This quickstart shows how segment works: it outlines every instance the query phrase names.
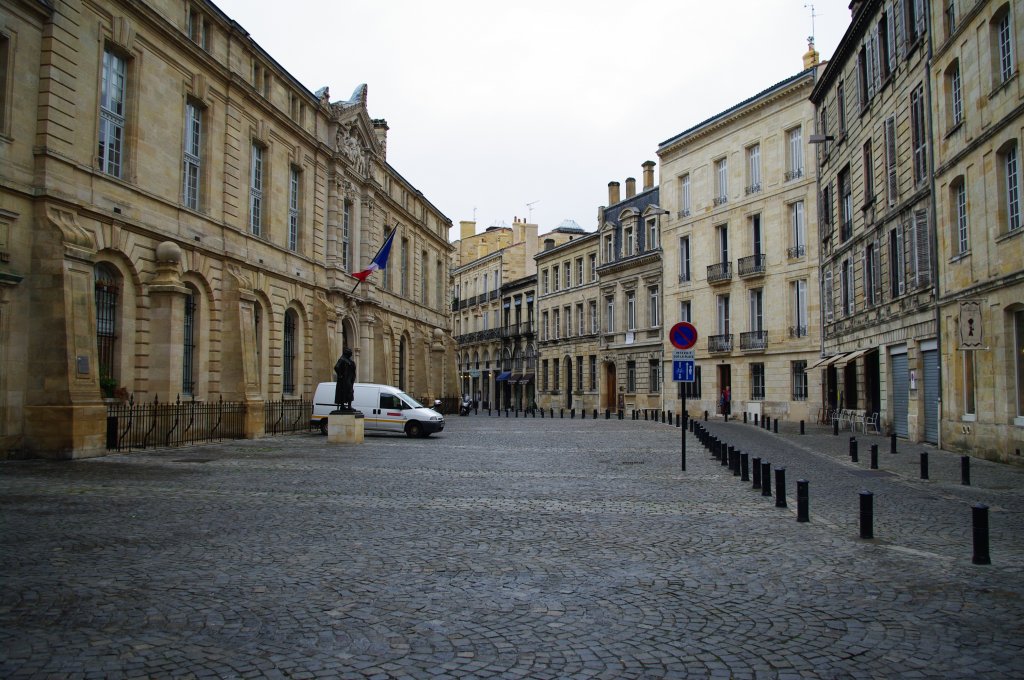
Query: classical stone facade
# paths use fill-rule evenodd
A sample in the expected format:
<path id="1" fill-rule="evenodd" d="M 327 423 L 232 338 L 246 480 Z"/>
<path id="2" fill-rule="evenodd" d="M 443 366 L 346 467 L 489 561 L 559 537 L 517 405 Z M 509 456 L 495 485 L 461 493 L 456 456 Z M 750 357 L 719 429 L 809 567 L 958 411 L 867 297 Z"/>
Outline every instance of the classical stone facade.
<path id="1" fill-rule="evenodd" d="M 813 107 L 806 99 L 814 83 L 816 55 L 810 55 L 805 70 L 662 143 L 659 147 L 662 204 L 671 211 L 666 223 L 665 300 L 669 326 L 678 320 L 694 323 L 700 336 L 696 348 L 695 383 L 674 385 L 670 399 L 680 405 L 684 388 L 690 414 L 723 412 L 722 393 L 728 387 L 731 411 L 806 421 L 817 417 L 821 402 L 818 375 L 806 369 L 820 357 L 817 282 L 818 245 L 816 239 L 814 166 L 807 138 L 813 128 Z M 674 349 L 666 343 L 666 358 Z"/>
<path id="2" fill-rule="evenodd" d="M 937 442 L 939 387 L 935 283 L 935 221 L 933 212 L 929 117 L 930 85 L 928 55 L 929 24 L 924 0 L 907 0 L 897 3 L 874 0 L 851 3 L 852 23 L 810 95 L 817 111 L 818 157 L 824 361 L 816 367 L 824 372 L 828 406 L 881 413 L 881 427 L 913 440 Z"/>
<path id="3" fill-rule="evenodd" d="M 47 3 L 17 0 L 0 8 L 0 48 L 3 52 L 0 217 L 0 446 L 8 454 L 75 458 L 103 452 L 107 392 L 132 393 L 137 400 L 188 398 L 245 401 L 249 406 L 248 436 L 262 435 L 262 402 L 309 397 L 318 382 L 333 379 L 331 367 L 344 346 L 353 348 L 361 379 L 395 384 L 418 396 L 439 395 L 455 388 L 446 293 L 451 246 L 446 239 L 451 222 L 386 162 L 386 123 L 368 116 L 366 86 L 359 86 L 349 100 L 332 101 L 326 89 L 311 94 L 214 5 L 203 2 L 61 1 L 58 12 Z M 355 289 L 351 274 L 366 267 L 394 228 L 396 232 L 387 267 Z"/>
<path id="4" fill-rule="evenodd" d="M 1015 461 L 1024 447 L 1024 219 L 1022 215 L 1021 151 L 1024 138 L 1024 89 L 1020 75 L 1020 56 L 1024 50 L 1024 2 L 949 1 L 931 4 L 931 64 L 934 189 L 937 221 L 939 314 L 942 387 L 940 438 L 943 447 L 1004 461 Z"/>

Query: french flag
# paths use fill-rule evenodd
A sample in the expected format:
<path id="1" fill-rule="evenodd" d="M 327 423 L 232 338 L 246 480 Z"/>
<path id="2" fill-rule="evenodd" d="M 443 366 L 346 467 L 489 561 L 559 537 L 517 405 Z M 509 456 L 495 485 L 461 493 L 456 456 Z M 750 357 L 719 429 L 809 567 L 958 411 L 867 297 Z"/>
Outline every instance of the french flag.
<path id="1" fill-rule="evenodd" d="M 387 263 L 395 234 L 397 231 L 397 226 L 387 238 L 367 268 L 351 275 L 360 282 L 365 281 L 367 277 L 377 270 L 384 269 Z"/>

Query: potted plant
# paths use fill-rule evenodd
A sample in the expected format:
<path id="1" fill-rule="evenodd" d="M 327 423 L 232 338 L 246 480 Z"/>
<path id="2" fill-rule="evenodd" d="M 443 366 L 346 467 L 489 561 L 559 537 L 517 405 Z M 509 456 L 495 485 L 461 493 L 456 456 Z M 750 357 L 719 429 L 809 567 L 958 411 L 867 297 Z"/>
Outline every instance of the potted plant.
<path id="1" fill-rule="evenodd" d="M 101 392 L 104 398 L 112 398 L 115 396 L 115 392 L 118 386 L 118 383 L 116 379 L 109 377 L 100 378 L 100 384 Z"/>

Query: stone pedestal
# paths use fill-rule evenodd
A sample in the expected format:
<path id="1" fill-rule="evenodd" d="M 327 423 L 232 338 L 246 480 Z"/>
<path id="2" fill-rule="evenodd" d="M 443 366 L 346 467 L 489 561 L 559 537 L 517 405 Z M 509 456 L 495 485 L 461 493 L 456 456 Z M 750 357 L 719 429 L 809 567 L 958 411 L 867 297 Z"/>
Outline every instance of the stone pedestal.
<path id="1" fill-rule="evenodd" d="M 361 412 L 350 413 L 332 414 L 328 415 L 328 427 L 327 434 L 329 443 L 336 444 L 364 444 L 364 417 Z"/>

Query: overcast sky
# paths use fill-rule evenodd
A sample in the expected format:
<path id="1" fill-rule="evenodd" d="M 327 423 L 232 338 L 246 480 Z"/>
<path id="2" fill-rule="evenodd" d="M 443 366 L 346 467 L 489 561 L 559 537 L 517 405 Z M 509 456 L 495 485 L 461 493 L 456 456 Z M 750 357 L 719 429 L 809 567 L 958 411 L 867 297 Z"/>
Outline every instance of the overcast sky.
<path id="1" fill-rule="evenodd" d="M 528 216 L 544 233 L 570 218 L 590 232 L 596 228 L 597 207 L 607 203 L 607 182 L 633 176 L 642 187 L 642 162 L 656 159 L 658 143 L 800 71 L 811 28 L 811 10 L 806 0 L 512 0 L 289 0 L 215 0 L 217 5 L 310 91 L 329 86 L 332 100 L 348 99 L 358 84 L 367 83 L 369 116 L 388 120 L 388 162 L 452 220 L 456 240 L 459 220 L 477 220 L 478 229 Z M 849 23 L 848 0 L 819 0 L 815 4 L 815 43 L 823 61 L 829 59 Z"/>

